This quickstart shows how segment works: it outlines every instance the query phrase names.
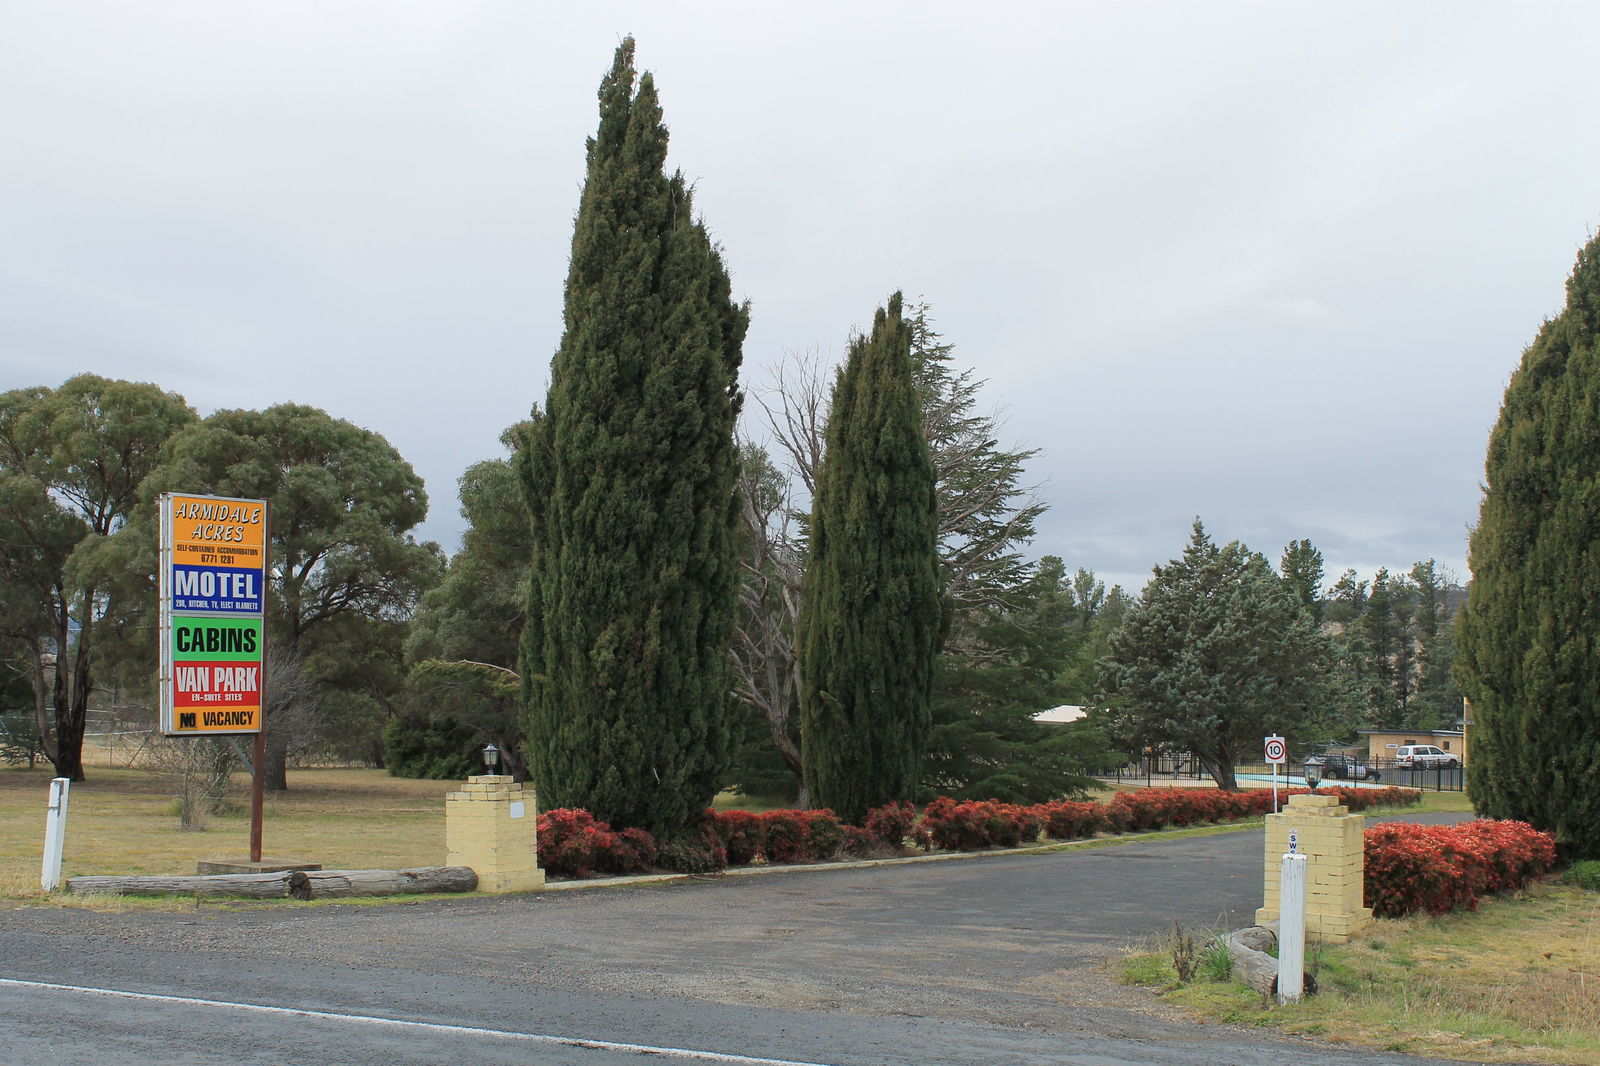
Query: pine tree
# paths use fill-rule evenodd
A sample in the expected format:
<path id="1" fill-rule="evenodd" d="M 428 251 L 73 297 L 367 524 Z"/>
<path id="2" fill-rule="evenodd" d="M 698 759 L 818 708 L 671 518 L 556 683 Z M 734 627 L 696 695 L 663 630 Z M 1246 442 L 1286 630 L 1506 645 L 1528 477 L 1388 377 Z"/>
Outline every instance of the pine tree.
<path id="1" fill-rule="evenodd" d="M 734 302 L 719 251 L 692 214 L 691 191 L 680 173 L 664 173 L 668 139 L 651 74 L 635 79 L 632 38 L 623 41 L 601 86 L 599 131 L 588 143 L 587 174 L 575 228 L 565 296 L 564 325 L 544 412 L 535 411 L 522 469 L 533 543 L 528 615 L 521 651 L 529 770 L 547 807 L 580 806 L 616 826 L 636 826 L 669 838 L 687 833 L 715 794 L 729 754 L 731 720 L 729 653 L 737 581 L 734 425 L 741 399 L 736 380 L 749 313 Z"/>
<path id="2" fill-rule="evenodd" d="M 1236 541 L 1218 548 L 1197 518 L 1183 556 L 1155 570 L 1140 599 L 1109 639 L 1107 657 L 1099 663 L 1101 701 L 1108 706 L 1114 734 L 1144 744 L 1169 744 L 1194 754 L 1221 788 L 1236 789 L 1235 768 L 1267 733 L 1320 738 L 1342 727 L 1334 651 L 1290 586 L 1275 575 L 1265 558 Z"/>
<path id="3" fill-rule="evenodd" d="M 934 473 L 922 427 L 910 356 L 910 331 L 898 292 L 877 312 L 870 337 L 856 337 L 836 382 L 812 512 L 810 565 L 799 627 L 804 776 L 813 803 L 831 808 L 848 820 L 859 820 L 870 807 L 913 796 L 919 783 L 931 720 L 931 688 L 943 627 L 937 544 L 938 512 Z"/>
<path id="4" fill-rule="evenodd" d="M 1324 576 L 1324 560 L 1321 552 L 1307 539 L 1290 542 L 1285 548 L 1280 561 L 1280 575 L 1293 591 L 1315 621 L 1320 624 L 1323 614 L 1321 595 Z"/>
<path id="5" fill-rule="evenodd" d="M 1567 284 L 1567 305 L 1560 315 L 1544 323 L 1507 386 L 1500 416 L 1487 445 L 1485 496 L 1470 544 L 1471 590 L 1461 629 L 1457 678 L 1473 704 L 1469 793 L 1480 815 L 1525 820 L 1552 833 L 1572 857 L 1600 857 L 1600 593 L 1600 399 L 1600 239 L 1585 245 Z"/>

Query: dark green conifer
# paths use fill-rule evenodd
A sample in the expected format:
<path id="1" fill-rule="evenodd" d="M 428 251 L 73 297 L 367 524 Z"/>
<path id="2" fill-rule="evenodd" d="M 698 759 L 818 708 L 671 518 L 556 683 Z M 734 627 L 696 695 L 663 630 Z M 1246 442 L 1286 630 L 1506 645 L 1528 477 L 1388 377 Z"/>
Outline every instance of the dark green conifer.
<path id="1" fill-rule="evenodd" d="M 938 509 L 934 472 L 923 430 L 910 353 L 911 335 L 898 292 L 877 312 L 870 337 L 855 337 L 835 385 L 812 513 L 811 557 L 799 626 L 804 776 L 812 802 L 857 823 L 874 806 L 915 795 L 931 724 L 931 689 L 943 627 L 937 548 Z"/>
<path id="2" fill-rule="evenodd" d="M 565 295 L 565 332 L 552 364 L 549 397 L 530 427 L 522 470 L 533 541 L 528 617 L 521 652 L 529 768 L 545 807 L 578 806 L 617 826 L 637 826 L 668 838 L 686 833 L 712 799 L 728 759 L 731 679 L 729 653 L 737 575 L 734 550 L 736 454 L 733 430 L 741 399 L 736 380 L 749 314 L 731 299 L 729 277 L 703 225 L 693 218 L 690 190 L 680 173 L 664 173 L 668 139 L 651 74 L 635 79 L 632 38 L 621 43 L 600 88 L 599 130 L 588 143 L 587 174 L 575 228 Z"/>
<path id="3" fill-rule="evenodd" d="M 1461 628 L 1457 678 L 1473 705 L 1468 788 L 1476 809 L 1488 817 L 1521 819 L 1554 833 L 1563 849 L 1574 857 L 1600 857 L 1600 237 L 1582 249 L 1567 287 L 1567 308 L 1542 326 L 1507 387 L 1500 416 L 1488 444 L 1485 494 L 1470 546 L 1471 589 Z"/>

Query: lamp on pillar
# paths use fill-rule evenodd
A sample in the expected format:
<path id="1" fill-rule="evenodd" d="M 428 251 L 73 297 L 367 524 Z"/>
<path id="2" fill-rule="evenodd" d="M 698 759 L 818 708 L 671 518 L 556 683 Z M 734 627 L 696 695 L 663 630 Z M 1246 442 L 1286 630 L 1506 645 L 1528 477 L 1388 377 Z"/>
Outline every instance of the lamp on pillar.
<path id="1" fill-rule="evenodd" d="M 1317 788 L 1321 781 L 1323 772 L 1323 764 L 1320 757 L 1313 756 L 1304 763 L 1303 772 L 1305 781 L 1309 789 L 1314 792 Z"/>
<path id="2" fill-rule="evenodd" d="M 487 773 L 495 776 L 499 762 L 500 750 L 491 742 L 482 749 L 482 753 Z"/>

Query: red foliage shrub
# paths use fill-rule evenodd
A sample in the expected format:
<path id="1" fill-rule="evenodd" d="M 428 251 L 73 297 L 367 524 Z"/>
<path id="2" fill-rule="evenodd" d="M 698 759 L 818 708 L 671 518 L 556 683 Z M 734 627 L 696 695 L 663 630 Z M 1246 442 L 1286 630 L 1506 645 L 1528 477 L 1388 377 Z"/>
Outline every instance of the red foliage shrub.
<path id="1" fill-rule="evenodd" d="M 620 833 L 582 809 L 555 809 L 540 815 L 537 820 L 537 853 L 539 865 L 551 876 L 581 878 L 596 873 L 628 874 L 647 871 L 658 855 L 656 843 L 648 832 L 633 827 Z"/>
<path id="2" fill-rule="evenodd" d="M 1109 827 L 1104 804 L 1092 802 L 1054 801 L 1037 805 L 1032 809 L 1041 819 L 1044 834 L 1052 839 L 1065 840 L 1088 838 Z"/>
<path id="3" fill-rule="evenodd" d="M 845 842 L 845 826 L 830 808 L 804 812 L 806 829 L 804 855 L 808 861 L 828 861 L 837 855 Z"/>
<path id="4" fill-rule="evenodd" d="M 798 863 L 806 859 L 807 812 L 792 810 L 766 811 L 757 816 L 760 820 L 763 834 L 763 850 L 768 861 L 779 863 Z"/>
<path id="5" fill-rule="evenodd" d="M 932 845 L 949 850 L 975 850 L 993 846 L 1012 847 L 1037 839 L 1044 821 L 1036 809 L 995 801 L 968 800 L 959 802 L 946 797 L 939 797 L 929 804 L 924 813 L 921 831 Z"/>
<path id="6" fill-rule="evenodd" d="M 869 811 L 864 820 L 865 829 L 874 839 L 892 848 L 900 848 L 911 835 L 918 817 L 917 808 L 909 802 L 901 801 L 884 805 Z"/>
<path id="7" fill-rule="evenodd" d="M 1235 802 L 1231 794 L 1212 789 L 1143 789 L 1135 791 L 1117 793 L 1107 806 L 1107 817 L 1112 827 L 1122 832 L 1144 832 L 1171 826 L 1179 827 L 1231 818 Z"/>
<path id="8" fill-rule="evenodd" d="M 871 857 L 882 852 L 887 846 L 883 844 L 880 838 L 868 829 L 850 825 L 843 825 L 843 853 L 853 858 L 862 858 Z"/>
<path id="9" fill-rule="evenodd" d="M 1318 789 L 1319 794 L 1333 794 L 1339 798 L 1339 802 L 1353 812 L 1380 807 L 1415 805 L 1421 803 L 1421 791 L 1391 786 L 1379 788 L 1340 787 Z M 1304 794 L 1306 789 L 1294 789 L 1295 794 Z"/>
<path id="10" fill-rule="evenodd" d="M 721 811 L 708 810 L 707 819 L 713 826 L 719 841 L 726 852 L 727 862 L 731 865 L 747 865 L 756 859 L 763 849 L 764 829 L 759 815 L 740 810 Z"/>
<path id="11" fill-rule="evenodd" d="M 1395 917 L 1419 911 L 1437 914 L 1459 909 L 1476 909 L 1479 895 L 1517 888 L 1549 871 L 1556 862 L 1554 839 L 1523 822 L 1480 820 L 1452 826 L 1433 826 L 1386 822 L 1368 829 L 1365 835 L 1365 901 L 1379 917 Z"/>
<path id="12" fill-rule="evenodd" d="M 727 851 L 719 836 L 717 819 L 712 811 L 708 810 L 697 828 L 686 836 L 660 842 L 656 861 L 663 869 L 694 874 L 720 871 L 728 866 Z"/>

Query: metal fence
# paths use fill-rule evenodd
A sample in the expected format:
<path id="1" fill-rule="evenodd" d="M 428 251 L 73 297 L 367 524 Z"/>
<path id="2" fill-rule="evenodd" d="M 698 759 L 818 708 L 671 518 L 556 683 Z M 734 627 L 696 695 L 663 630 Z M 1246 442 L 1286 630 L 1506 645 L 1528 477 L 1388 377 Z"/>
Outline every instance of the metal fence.
<path id="1" fill-rule="evenodd" d="M 1125 765 L 1103 776 L 1121 783 L 1143 782 L 1148 786 L 1192 781 L 1198 783 L 1212 780 L 1198 759 L 1187 753 L 1149 753 L 1132 759 Z M 1452 767 L 1411 768 L 1399 766 L 1391 759 L 1380 759 L 1369 762 L 1380 775 L 1378 783 L 1425 791 L 1456 792 L 1465 791 L 1466 769 L 1460 766 Z M 1270 780 L 1274 774 L 1271 765 L 1264 763 L 1241 763 L 1235 767 L 1235 776 L 1242 781 Z M 1290 777 L 1296 785 L 1302 784 L 1303 761 L 1279 767 L 1277 775 L 1280 781 Z M 1328 781 L 1326 783 L 1343 785 L 1345 781 Z"/>

